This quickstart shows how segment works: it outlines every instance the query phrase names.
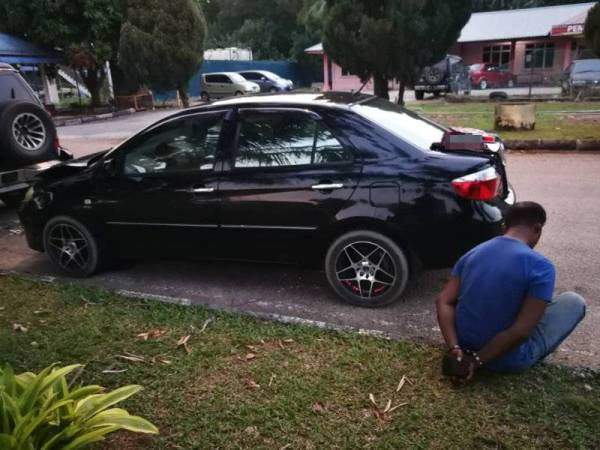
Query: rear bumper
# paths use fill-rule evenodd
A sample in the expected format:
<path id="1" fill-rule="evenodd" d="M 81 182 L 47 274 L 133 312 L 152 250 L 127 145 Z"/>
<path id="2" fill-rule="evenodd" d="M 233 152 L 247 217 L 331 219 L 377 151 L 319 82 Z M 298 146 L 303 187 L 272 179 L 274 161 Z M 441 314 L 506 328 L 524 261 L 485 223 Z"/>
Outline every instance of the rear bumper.
<path id="1" fill-rule="evenodd" d="M 446 84 L 430 85 L 423 85 L 419 84 L 414 86 L 414 90 L 417 91 L 433 92 L 440 91 L 447 91 L 448 89 L 448 85 Z"/>
<path id="2" fill-rule="evenodd" d="M 52 167 L 60 163 L 62 160 L 54 160 L 36 164 L 21 168 L 10 170 L 0 172 L 0 194 L 4 194 L 27 189 L 31 183 L 39 173 Z"/>

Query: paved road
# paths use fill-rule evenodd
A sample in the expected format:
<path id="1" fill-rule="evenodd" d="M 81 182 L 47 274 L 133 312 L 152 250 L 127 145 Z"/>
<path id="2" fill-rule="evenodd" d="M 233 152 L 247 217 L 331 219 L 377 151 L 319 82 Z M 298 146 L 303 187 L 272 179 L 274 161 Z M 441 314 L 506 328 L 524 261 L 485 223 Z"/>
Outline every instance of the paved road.
<path id="1" fill-rule="evenodd" d="M 290 267 L 241 263 L 222 263 L 158 260 L 145 262 L 103 273 L 87 281 L 91 285 L 156 295 L 189 299 L 192 303 L 234 308 L 243 311 L 294 317 L 381 331 L 394 337 L 431 341 L 441 340 L 434 313 L 434 299 L 448 275 L 447 271 L 426 272 L 410 286 L 403 302 L 384 309 L 367 310 L 350 307 L 340 303 L 328 288 L 323 272 Z M 557 291 L 576 290 L 588 299 L 589 308 L 587 317 L 574 336 L 565 343 L 554 359 L 570 364 L 600 367 L 600 228 L 598 221 L 600 214 L 600 154 L 530 154 L 512 153 L 509 157 L 509 174 L 520 198 L 541 201 L 549 211 L 549 222 L 539 250 L 556 262 L 558 269 Z M 40 275 L 57 275 L 44 257 L 27 248 L 14 213 L 0 206 L 0 269 Z M 61 138 L 77 145 L 71 149 L 80 154 L 89 151 L 90 142 L 107 146 L 130 126 L 142 126 L 165 113 L 152 113 L 127 119 L 128 125 L 112 122 L 60 128 Z"/>
<path id="2" fill-rule="evenodd" d="M 91 153 L 109 148 L 121 142 L 147 126 L 160 119 L 176 112 L 178 110 L 160 110 L 156 111 L 139 113 L 127 116 L 123 116 L 115 120 L 100 121 L 77 125 L 60 127 L 58 129 L 59 138 L 62 145 L 77 156 L 82 156 Z"/>

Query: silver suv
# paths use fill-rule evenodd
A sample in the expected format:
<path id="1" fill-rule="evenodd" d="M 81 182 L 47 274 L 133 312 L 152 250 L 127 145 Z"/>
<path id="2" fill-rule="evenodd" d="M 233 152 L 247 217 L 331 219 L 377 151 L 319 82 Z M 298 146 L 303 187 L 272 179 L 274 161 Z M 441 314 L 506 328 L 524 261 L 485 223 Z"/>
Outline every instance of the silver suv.
<path id="1" fill-rule="evenodd" d="M 209 101 L 213 98 L 218 98 L 258 93 L 260 92 L 260 88 L 258 84 L 248 81 L 238 73 L 230 72 L 221 72 L 219 73 L 206 73 L 202 75 L 201 97 L 203 101 Z"/>

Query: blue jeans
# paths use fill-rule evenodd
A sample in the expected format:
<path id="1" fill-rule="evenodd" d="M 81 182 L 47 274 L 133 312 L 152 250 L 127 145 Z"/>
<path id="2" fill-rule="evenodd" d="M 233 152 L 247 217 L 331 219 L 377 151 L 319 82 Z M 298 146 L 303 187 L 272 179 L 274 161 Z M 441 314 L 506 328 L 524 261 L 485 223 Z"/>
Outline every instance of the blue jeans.
<path id="1" fill-rule="evenodd" d="M 529 368 L 549 355 L 569 336 L 585 316 L 586 310 L 585 300 L 579 294 L 568 292 L 557 296 L 548 306 L 544 315 L 531 336 L 512 353 L 496 361 L 491 362 L 487 367 L 493 371 L 504 372 L 519 372 Z M 513 357 L 519 354 L 518 358 Z"/>

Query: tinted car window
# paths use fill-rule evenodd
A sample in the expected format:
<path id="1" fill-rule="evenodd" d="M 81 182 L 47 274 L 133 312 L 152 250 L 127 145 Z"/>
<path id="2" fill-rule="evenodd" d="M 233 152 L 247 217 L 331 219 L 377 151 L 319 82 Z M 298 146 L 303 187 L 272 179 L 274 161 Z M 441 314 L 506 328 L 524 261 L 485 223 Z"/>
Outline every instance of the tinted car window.
<path id="1" fill-rule="evenodd" d="M 414 113 L 388 101 L 381 99 L 375 98 L 363 104 L 354 105 L 351 109 L 355 112 L 391 133 L 395 135 L 402 140 L 424 150 L 430 149 L 433 143 L 437 143 L 441 142 L 444 134 L 444 128 L 430 121 L 425 119 Z"/>
<path id="2" fill-rule="evenodd" d="M 205 82 L 210 83 L 216 83 L 220 82 L 219 80 L 219 76 L 217 75 L 206 75 L 205 78 Z"/>
<path id="3" fill-rule="evenodd" d="M 596 60 L 575 61 L 573 68 L 573 73 L 581 73 L 600 72 L 600 59 Z"/>
<path id="4" fill-rule="evenodd" d="M 241 74 L 245 79 L 250 80 L 258 80 L 260 79 L 260 75 L 258 73 L 252 72 L 242 72 Z"/>
<path id="5" fill-rule="evenodd" d="M 240 125 L 238 151 L 235 164 L 236 168 L 263 167 L 278 167 L 320 164 L 342 163 L 352 161 L 353 155 L 335 138 L 333 134 L 320 123 L 308 114 L 292 112 L 284 113 L 252 112 L 243 114 Z"/>
<path id="6" fill-rule="evenodd" d="M 220 134 L 224 113 L 209 114 L 178 120 L 165 124 L 150 132 L 130 150 L 126 152 L 124 159 L 124 174 L 129 175 L 152 174 L 168 174 L 180 172 L 203 170 L 212 170 Z"/>
<path id="7" fill-rule="evenodd" d="M 219 83 L 232 84 L 232 80 L 226 75 L 219 75 Z"/>

